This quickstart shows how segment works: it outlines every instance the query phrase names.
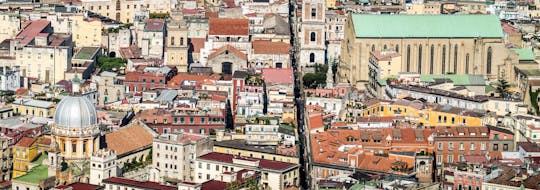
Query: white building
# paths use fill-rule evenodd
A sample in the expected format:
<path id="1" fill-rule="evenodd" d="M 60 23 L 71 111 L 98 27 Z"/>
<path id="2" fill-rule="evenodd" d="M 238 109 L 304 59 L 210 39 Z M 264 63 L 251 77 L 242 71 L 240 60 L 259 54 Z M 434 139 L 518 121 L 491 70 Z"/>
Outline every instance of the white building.
<path id="1" fill-rule="evenodd" d="M 201 183 L 211 180 L 221 178 L 222 175 L 227 173 L 246 169 L 261 172 L 261 176 L 260 185 L 262 189 L 271 189 L 275 190 L 284 189 L 290 186 L 298 186 L 299 182 L 299 175 L 298 164 L 294 164 L 276 161 L 253 158 L 242 157 L 223 153 L 212 152 L 198 157 L 195 162 L 195 172 L 196 174 L 194 182 Z"/>
<path id="2" fill-rule="evenodd" d="M 173 179 L 183 181 L 192 181 L 194 176 L 193 172 L 194 166 L 193 164 L 196 157 L 200 155 L 205 154 L 211 151 L 212 141 L 207 136 L 187 133 L 182 133 L 178 134 L 163 134 L 154 139 L 153 143 L 152 168 L 150 179 L 152 181 L 161 183 Z"/>
<path id="3" fill-rule="evenodd" d="M 281 140 L 279 135 L 278 134 L 279 125 L 269 125 L 253 124 L 249 124 L 245 126 L 246 131 L 245 132 L 246 137 L 246 141 L 248 145 L 278 145 Z"/>
<path id="4" fill-rule="evenodd" d="M 117 159 L 116 155 L 113 150 L 108 150 L 102 149 L 94 153 L 90 159 L 90 184 L 98 185 L 102 185 L 102 180 L 107 178 L 119 176 L 120 171 L 117 165 Z"/>
<path id="5" fill-rule="evenodd" d="M 325 40 L 326 36 L 325 35 L 326 31 L 325 23 L 326 19 L 325 18 L 326 2 L 323 0 L 304 0 L 302 6 L 301 28 L 299 32 L 300 52 L 300 61 L 299 65 L 303 67 L 316 64 L 325 64 L 325 51 L 326 47 Z"/>
<path id="6" fill-rule="evenodd" d="M 306 100 L 306 105 L 318 105 L 323 107 L 325 112 L 334 114 L 337 116 L 339 116 L 339 114 L 342 108 L 342 106 L 344 103 L 344 99 L 334 98 L 314 97 L 307 97 Z"/>

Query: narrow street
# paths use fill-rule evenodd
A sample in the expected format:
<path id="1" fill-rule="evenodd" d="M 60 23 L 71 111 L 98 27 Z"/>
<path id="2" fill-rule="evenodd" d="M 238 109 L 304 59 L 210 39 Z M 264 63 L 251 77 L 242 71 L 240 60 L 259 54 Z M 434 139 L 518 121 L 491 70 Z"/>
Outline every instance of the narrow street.
<path id="1" fill-rule="evenodd" d="M 310 183 L 311 181 L 309 173 L 309 155 L 306 153 L 307 141 L 304 128 L 304 104 L 302 95 L 303 91 L 302 90 L 303 86 L 301 82 L 301 74 L 298 68 L 298 64 L 296 61 L 297 52 L 296 35 L 296 30 L 297 19 L 295 15 L 297 6 L 295 0 L 289 0 L 289 14 L 290 36 L 290 43 L 291 47 L 290 52 L 290 59 L 294 72 L 295 85 L 294 90 L 295 100 L 297 111 L 297 125 L 298 142 L 299 152 L 298 152 L 300 168 L 300 188 L 306 190 L 311 188 Z"/>

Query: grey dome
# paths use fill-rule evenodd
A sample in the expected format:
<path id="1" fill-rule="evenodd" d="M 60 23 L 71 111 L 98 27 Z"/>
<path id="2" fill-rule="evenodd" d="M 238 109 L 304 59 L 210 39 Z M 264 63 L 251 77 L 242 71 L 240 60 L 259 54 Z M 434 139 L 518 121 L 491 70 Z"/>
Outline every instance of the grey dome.
<path id="1" fill-rule="evenodd" d="M 66 96 L 61 100 L 56 109 L 54 119 L 56 125 L 68 128 L 78 128 L 85 127 L 97 124 L 97 113 L 95 107 L 86 97 L 78 96 Z"/>

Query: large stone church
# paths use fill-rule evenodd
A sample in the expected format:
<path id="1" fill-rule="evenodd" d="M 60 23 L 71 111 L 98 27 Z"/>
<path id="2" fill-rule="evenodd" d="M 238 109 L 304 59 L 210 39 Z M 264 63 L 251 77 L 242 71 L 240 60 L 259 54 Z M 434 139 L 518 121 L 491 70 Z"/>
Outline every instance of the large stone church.
<path id="1" fill-rule="evenodd" d="M 445 74 L 449 73 L 464 74 L 482 74 L 489 78 L 495 78 L 513 67 L 509 66 L 518 60 L 512 60 L 511 51 L 505 47 L 502 28 L 498 18 L 491 15 L 382 15 L 352 14 L 348 17 L 345 29 L 345 36 L 342 46 L 342 54 L 337 76 L 338 81 L 357 85 L 357 88 L 362 89 L 365 83 L 369 80 L 368 71 L 370 52 L 392 51 L 401 54 L 401 72 L 414 72 L 422 74 Z"/>

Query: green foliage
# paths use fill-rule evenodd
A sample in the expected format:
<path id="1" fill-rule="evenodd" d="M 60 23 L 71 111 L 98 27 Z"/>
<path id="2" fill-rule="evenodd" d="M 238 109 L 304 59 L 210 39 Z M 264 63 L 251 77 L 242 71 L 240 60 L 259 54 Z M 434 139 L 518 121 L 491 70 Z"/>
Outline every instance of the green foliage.
<path id="1" fill-rule="evenodd" d="M 117 33 L 121 30 L 123 29 L 127 29 L 131 27 L 132 26 L 134 25 L 131 23 L 127 23 L 129 24 L 125 24 L 121 26 L 113 28 L 109 28 L 108 31 L 110 33 Z"/>
<path id="2" fill-rule="evenodd" d="M 170 17 L 171 16 L 167 13 L 150 13 L 149 15 L 150 19 L 165 19 Z"/>
<path id="3" fill-rule="evenodd" d="M 312 67 L 314 67 L 315 73 L 308 73 L 304 74 L 303 78 L 303 83 L 305 87 L 310 88 L 315 88 L 320 85 L 324 86 L 325 84 L 326 86 L 326 76 L 328 68 L 328 65 L 318 64 Z M 333 65 L 332 68 L 337 70 L 337 65 Z"/>
<path id="4" fill-rule="evenodd" d="M 125 67 L 127 60 L 122 58 L 112 58 L 104 56 L 100 56 L 98 59 L 96 67 L 101 68 L 101 69 L 107 71 L 111 71 L 114 69 L 112 68 L 119 69 L 122 67 Z"/>
<path id="5" fill-rule="evenodd" d="M 12 96 L 8 96 L 7 98 L 6 96 L 6 103 L 8 103 L 9 104 L 14 102 L 15 100 L 16 99 Z"/>
<path id="6" fill-rule="evenodd" d="M 497 86 L 496 91 L 502 98 L 506 98 L 510 96 L 508 89 L 510 87 L 509 82 L 503 79 L 499 79 L 498 82 Z"/>
<path id="7" fill-rule="evenodd" d="M 303 77 L 303 83 L 305 87 L 310 88 L 315 88 L 319 85 L 321 84 L 324 85 L 326 84 L 326 73 L 322 73 L 318 72 L 320 73 L 306 73 Z"/>

